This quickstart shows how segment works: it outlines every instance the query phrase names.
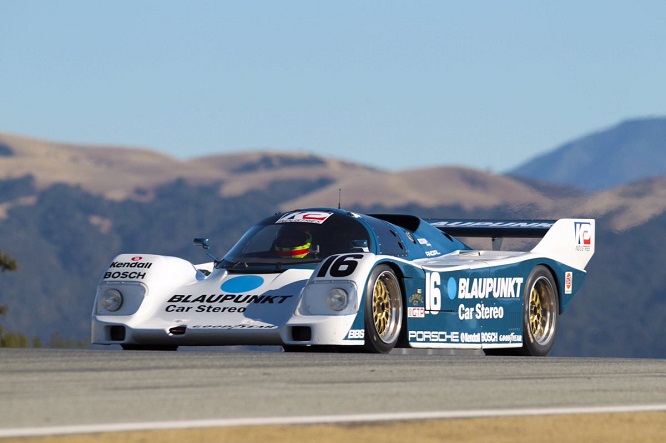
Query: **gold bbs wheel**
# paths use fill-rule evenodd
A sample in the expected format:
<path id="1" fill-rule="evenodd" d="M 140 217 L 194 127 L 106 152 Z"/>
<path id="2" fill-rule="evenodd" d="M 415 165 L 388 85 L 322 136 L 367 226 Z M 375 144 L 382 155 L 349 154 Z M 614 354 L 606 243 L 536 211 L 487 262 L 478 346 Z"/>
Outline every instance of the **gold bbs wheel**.
<path id="1" fill-rule="evenodd" d="M 383 353 L 389 352 L 396 344 L 401 332 L 403 313 L 403 303 L 400 285 L 395 273 L 388 265 L 380 265 L 373 270 L 369 279 L 366 294 L 366 348 L 372 352 Z"/>
<path id="2" fill-rule="evenodd" d="M 529 276 L 526 287 L 524 314 L 524 344 L 521 352 L 526 355 L 541 356 L 547 355 L 554 343 L 557 331 L 559 304 L 558 295 L 553 277 L 549 270 L 542 266 L 537 266 Z"/>

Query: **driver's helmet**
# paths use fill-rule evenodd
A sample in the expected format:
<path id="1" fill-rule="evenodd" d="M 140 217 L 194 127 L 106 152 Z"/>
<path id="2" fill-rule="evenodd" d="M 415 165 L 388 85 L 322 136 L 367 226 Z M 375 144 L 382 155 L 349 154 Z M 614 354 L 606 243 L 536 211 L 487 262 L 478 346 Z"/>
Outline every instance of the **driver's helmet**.
<path id="1" fill-rule="evenodd" d="M 290 225 L 284 225 L 278 231 L 275 242 L 275 250 L 278 256 L 284 258 L 305 258 L 309 253 L 312 242 L 312 236 L 310 232 L 306 227 Z"/>

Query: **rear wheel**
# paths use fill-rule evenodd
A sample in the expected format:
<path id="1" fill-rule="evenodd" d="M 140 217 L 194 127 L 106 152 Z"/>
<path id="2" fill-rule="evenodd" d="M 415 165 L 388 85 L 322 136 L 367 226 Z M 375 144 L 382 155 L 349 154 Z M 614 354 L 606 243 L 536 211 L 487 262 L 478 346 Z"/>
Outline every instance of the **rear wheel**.
<path id="1" fill-rule="evenodd" d="M 529 277 L 525 289 L 523 339 L 523 346 L 520 350 L 521 355 L 538 356 L 546 356 L 553 347 L 557 333 L 559 305 L 558 294 L 553 276 L 549 270 L 543 266 L 536 266 Z"/>
<path id="2" fill-rule="evenodd" d="M 554 343 L 557 331 L 559 306 L 558 295 L 554 279 L 550 271 L 545 266 L 537 266 L 532 271 L 524 288 L 523 319 L 523 346 L 519 348 L 499 348 L 483 349 L 485 355 L 511 355 L 544 356 L 549 353 Z"/>
<path id="3" fill-rule="evenodd" d="M 365 310 L 365 347 L 367 351 L 378 353 L 388 353 L 394 348 L 400 336 L 403 317 L 403 301 L 399 281 L 394 271 L 388 265 L 379 265 L 372 271 L 366 287 Z"/>

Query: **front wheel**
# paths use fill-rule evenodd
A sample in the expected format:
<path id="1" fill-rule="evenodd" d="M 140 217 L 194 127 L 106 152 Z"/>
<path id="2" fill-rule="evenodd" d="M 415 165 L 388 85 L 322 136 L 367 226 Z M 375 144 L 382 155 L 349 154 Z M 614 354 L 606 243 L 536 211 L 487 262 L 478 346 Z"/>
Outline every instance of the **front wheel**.
<path id="1" fill-rule="evenodd" d="M 524 305 L 523 346 L 520 350 L 520 354 L 531 356 L 546 356 L 553 347 L 557 333 L 559 305 L 558 294 L 553 276 L 545 266 L 536 266 L 530 275 L 525 286 Z"/>
<path id="2" fill-rule="evenodd" d="M 388 353 L 394 348 L 400 336 L 403 318 L 403 304 L 401 288 L 395 272 L 388 265 L 379 265 L 371 273 L 366 287 L 365 310 L 365 350 L 375 353 Z"/>

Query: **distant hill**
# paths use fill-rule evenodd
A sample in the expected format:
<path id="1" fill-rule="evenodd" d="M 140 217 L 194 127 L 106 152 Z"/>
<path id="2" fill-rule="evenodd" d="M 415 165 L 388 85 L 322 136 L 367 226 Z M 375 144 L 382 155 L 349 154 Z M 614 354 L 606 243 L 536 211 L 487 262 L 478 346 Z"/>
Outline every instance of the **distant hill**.
<path id="1" fill-rule="evenodd" d="M 34 194 L 21 187 L 14 189 L 27 176 L 32 176 L 35 190 L 45 189 L 55 184 L 66 184 L 80 187 L 87 192 L 117 201 L 130 200 L 149 202 L 153 197 L 155 189 L 179 179 L 194 185 L 220 183 L 219 194 L 225 198 L 240 195 L 252 190 L 267 190 L 275 181 L 304 180 L 326 181 L 328 185 L 322 188 L 304 188 L 294 199 L 283 203 L 284 207 L 321 205 L 336 206 L 339 200 L 346 205 L 380 204 L 390 206 L 413 204 L 429 207 L 445 204 L 460 205 L 466 208 L 486 208 L 495 206 L 509 195 L 514 206 L 544 206 L 544 192 L 529 184 L 502 176 L 467 168 L 444 167 L 393 173 L 321 156 L 283 152 L 255 152 L 209 156 L 187 160 L 180 160 L 146 149 L 100 146 L 89 147 L 63 144 L 0 133 L 0 146 L 4 146 L 5 155 L 0 157 L 0 180 L 6 181 L 5 187 L 12 190 L 15 200 L 0 196 L 0 216 L 13 205 L 30 203 L 28 196 Z"/>
<path id="2" fill-rule="evenodd" d="M 666 288 L 666 274 L 661 271 L 666 255 L 666 176 L 598 192 L 582 193 L 571 188 L 464 168 L 441 167 L 401 172 L 388 172 L 365 166 L 307 154 L 263 152 L 213 156 L 183 161 L 145 149 L 72 146 L 0 133 L 0 249 L 18 260 L 19 270 L 0 275 L 0 305 L 8 305 L 10 314 L 0 320 L 7 328 L 48 343 L 55 339 L 86 342 L 89 338 L 90 317 L 96 284 L 107 261 L 120 252 L 153 253 L 179 256 L 195 262 L 207 260 L 200 249 L 191 246 L 193 236 L 209 236 L 214 254 L 222 254 L 257 220 L 280 210 L 313 205 L 336 206 L 342 189 L 342 207 L 361 212 L 409 213 L 425 217 L 520 218 L 587 216 L 597 217 L 598 247 L 582 291 L 562 318 L 562 327 L 552 355 L 651 357 L 666 358 L 666 349 L 661 340 Z"/>
<path id="3" fill-rule="evenodd" d="M 666 175 L 666 118 L 646 118 L 626 121 L 608 129 L 585 136 L 565 144 L 510 171 L 510 175 L 576 187 L 592 191 L 607 189 L 642 180 Z"/>
<path id="4" fill-rule="evenodd" d="M 180 160 L 148 149 L 106 146 L 85 146 L 57 143 L 26 137 L 0 133 L 0 180 L 15 179 L 32 174 L 37 189 L 43 189 L 57 183 L 78 186 L 87 191 L 114 200 L 134 199 L 144 201 L 151 198 L 153 189 L 180 178 L 194 184 L 200 184 L 223 181 L 227 182 L 224 193 L 228 195 L 245 192 L 249 188 L 265 187 L 270 181 L 283 178 L 315 179 L 334 175 L 340 178 L 373 170 L 364 166 L 306 154 L 291 153 L 259 152 L 202 157 L 191 160 Z"/>

